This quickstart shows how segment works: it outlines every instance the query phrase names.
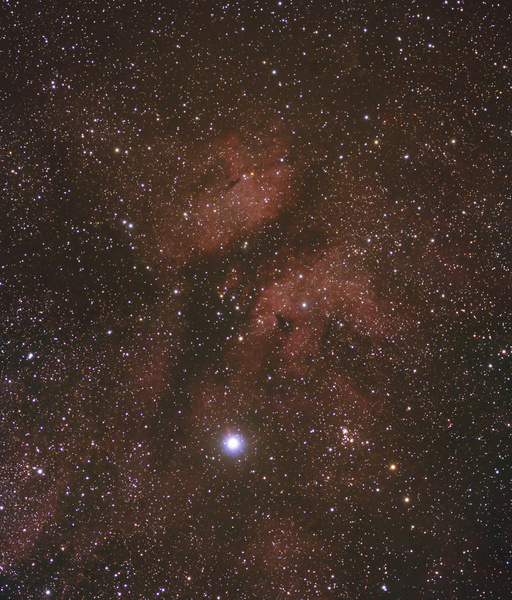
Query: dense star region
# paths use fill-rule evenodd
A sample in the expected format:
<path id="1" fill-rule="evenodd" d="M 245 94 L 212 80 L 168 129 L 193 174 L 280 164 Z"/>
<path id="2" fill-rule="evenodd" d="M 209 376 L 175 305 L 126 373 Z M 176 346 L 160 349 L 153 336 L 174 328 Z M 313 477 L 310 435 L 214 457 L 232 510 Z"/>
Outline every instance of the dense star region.
<path id="1" fill-rule="evenodd" d="M 403 600 L 506 599 L 512 597 L 510 503 L 511 247 L 511 23 L 508 2 L 333 0 L 294 0 L 17 2 L 5 0 L 0 8 L 4 42 L 2 84 L 2 197 L 0 281 L 0 387 L 0 598 L 12 600 L 150 599 L 165 600 Z"/>

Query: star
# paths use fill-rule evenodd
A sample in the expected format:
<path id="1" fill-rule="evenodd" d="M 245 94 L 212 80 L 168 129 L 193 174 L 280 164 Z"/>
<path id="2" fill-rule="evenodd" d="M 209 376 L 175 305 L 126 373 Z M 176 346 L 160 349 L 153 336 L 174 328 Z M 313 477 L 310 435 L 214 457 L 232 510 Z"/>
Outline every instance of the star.
<path id="1" fill-rule="evenodd" d="M 225 451 L 231 454 L 236 454 L 240 453 L 243 449 L 243 439 L 238 435 L 229 434 L 225 439 L 224 444 Z"/>

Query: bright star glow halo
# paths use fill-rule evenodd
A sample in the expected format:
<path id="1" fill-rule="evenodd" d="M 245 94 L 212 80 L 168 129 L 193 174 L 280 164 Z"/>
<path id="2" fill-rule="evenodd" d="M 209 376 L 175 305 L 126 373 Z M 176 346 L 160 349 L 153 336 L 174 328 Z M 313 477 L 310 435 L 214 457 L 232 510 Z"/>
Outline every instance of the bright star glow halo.
<path id="1" fill-rule="evenodd" d="M 243 449 L 244 444 L 243 439 L 239 434 L 228 434 L 224 439 L 223 443 L 225 451 L 231 454 L 236 454 L 240 453 Z"/>

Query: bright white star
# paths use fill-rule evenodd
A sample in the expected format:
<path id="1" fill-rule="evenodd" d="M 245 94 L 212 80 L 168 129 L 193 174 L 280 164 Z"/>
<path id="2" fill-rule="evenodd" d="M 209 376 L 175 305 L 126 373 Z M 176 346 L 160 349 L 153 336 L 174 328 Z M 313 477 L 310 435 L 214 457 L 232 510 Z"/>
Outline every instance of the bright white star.
<path id="1" fill-rule="evenodd" d="M 230 435 L 224 439 L 224 444 L 225 450 L 230 453 L 235 454 L 240 452 L 243 448 L 243 439 L 238 435 Z"/>
<path id="2" fill-rule="evenodd" d="M 237 449 L 240 445 L 240 443 L 238 439 L 233 437 L 227 440 L 227 447 L 232 450 L 233 450 Z"/>

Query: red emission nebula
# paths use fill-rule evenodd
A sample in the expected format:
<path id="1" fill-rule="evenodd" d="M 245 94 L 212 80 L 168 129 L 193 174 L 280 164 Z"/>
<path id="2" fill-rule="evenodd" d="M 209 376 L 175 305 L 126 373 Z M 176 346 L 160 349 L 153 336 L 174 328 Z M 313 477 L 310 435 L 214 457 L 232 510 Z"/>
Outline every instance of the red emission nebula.
<path id="1" fill-rule="evenodd" d="M 509 470 L 511 341 L 510 298 L 510 120 L 505 98 L 510 85 L 510 20 L 505 8 L 487 4 L 399 2 L 157 2 L 98 2 L 4 6 L 8 47 L 2 99 L 7 134 L 0 150 L 4 184 L 0 273 L 0 425 L 0 600 L 113 600 L 387 600 L 501 599 L 510 598 L 510 474 Z"/>

